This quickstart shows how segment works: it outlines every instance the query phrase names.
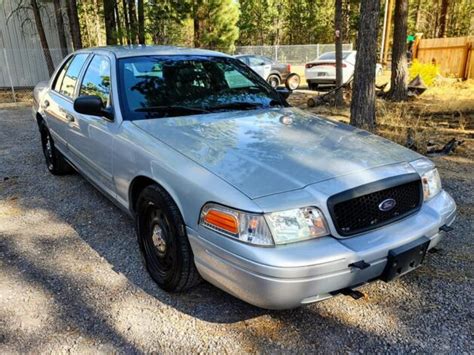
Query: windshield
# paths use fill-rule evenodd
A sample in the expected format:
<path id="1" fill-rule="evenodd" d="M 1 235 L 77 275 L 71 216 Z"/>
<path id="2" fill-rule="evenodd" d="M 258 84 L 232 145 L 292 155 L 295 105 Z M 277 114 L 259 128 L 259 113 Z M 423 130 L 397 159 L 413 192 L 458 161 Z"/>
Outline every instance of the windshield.
<path id="1" fill-rule="evenodd" d="M 323 54 L 316 60 L 335 60 L 335 52 L 328 52 Z M 345 59 L 353 52 L 349 51 L 343 51 L 342 55 L 342 59 Z"/>
<path id="2" fill-rule="evenodd" d="M 232 58 L 222 57 L 192 56 L 151 56 L 119 59 L 119 84 L 124 118 L 128 120 L 178 116 L 225 111 L 254 109 L 285 105 L 277 94 L 267 83 L 240 61 Z"/>

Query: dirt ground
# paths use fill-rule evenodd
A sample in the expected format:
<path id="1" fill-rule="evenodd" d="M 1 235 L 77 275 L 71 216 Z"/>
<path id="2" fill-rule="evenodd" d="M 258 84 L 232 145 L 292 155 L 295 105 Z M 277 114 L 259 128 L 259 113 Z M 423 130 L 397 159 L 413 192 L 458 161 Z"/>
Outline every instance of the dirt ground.
<path id="1" fill-rule="evenodd" d="M 140 256 L 131 220 L 78 175 L 56 177 L 47 173 L 40 147 L 39 136 L 28 107 L 0 109 L 0 353 L 32 352 L 120 352 L 129 353 L 152 352 L 213 352 L 234 353 L 251 352 L 272 353 L 276 352 L 365 353 L 383 352 L 402 353 L 474 353 L 473 328 L 474 183 L 474 161 L 464 154 L 435 158 L 446 190 L 456 199 L 459 214 L 453 230 L 443 242 L 439 253 L 429 255 L 424 265 L 406 277 L 388 284 L 378 281 L 362 288 L 366 296 L 358 301 L 342 296 L 289 311 L 267 311 L 250 306 L 205 283 L 184 294 L 168 294 L 157 287 L 145 271 Z"/>

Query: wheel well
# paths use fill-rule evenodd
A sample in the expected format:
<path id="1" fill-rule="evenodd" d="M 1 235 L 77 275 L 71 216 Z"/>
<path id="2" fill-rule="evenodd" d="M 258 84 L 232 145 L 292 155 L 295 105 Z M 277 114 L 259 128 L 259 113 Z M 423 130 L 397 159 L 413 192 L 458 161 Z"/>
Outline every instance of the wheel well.
<path id="1" fill-rule="evenodd" d="M 130 209 L 132 213 L 136 213 L 135 212 L 136 203 L 140 194 L 143 189 L 152 184 L 156 184 L 162 188 L 157 182 L 145 176 L 138 176 L 133 179 L 130 185 L 129 192 L 129 203 Z"/>
<path id="2" fill-rule="evenodd" d="M 281 77 L 279 73 L 277 72 L 272 72 L 270 73 L 268 78 L 272 77 L 270 76 L 275 76 L 279 78 L 279 79 L 281 83 Z"/>

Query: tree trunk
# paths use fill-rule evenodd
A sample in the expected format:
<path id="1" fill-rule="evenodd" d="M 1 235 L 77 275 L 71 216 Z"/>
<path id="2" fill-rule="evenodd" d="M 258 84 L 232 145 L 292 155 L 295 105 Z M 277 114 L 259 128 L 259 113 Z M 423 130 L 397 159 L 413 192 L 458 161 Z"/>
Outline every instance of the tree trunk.
<path id="1" fill-rule="evenodd" d="M 392 52 L 391 81 L 390 90 L 388 94 L 388 98 L 394 101 L 402 101 L 407 99 L 408 70 L 407 65 L 407 28 L 408 6 L 408 0 L 396 0 L 394 19 L 395 19 Z"/>
<path id="2" fill-rule="evenodd" d="M 121 25 L 119 13 L 118 8 L 118 1 L 114 1 L 114 7 L 116 30 L 116 36 L 120 45 L 123 45 L 123 39 Z"/>
<path id="3" fill-rule="evenodd" d="M 144 7 L 143 0 L 138 0 L 137 4 L 138 18 L 138 40 L 140 44 L 145 44 L 145 36 L 144 17 Z"/>
<path id="4" fill-rule="evenodd" d="M 421 4 L 422 0 L 418 0 L 417 6 L 416 9 L 415 26 L 415 31 L 418 32 L 419 30 L 421 19 Z"/>
<path id="5" fill-rule="evenodd" d="M 33 11 L 35 23 L 38 34 L 40 38 L 40 41 L 45 59 L 47 66 L 48 71 L 50 76 L 54 73 L 54 66 L 51 55 L 47 40 L 42 21 L 39 8 L 36 0 L 30 0 L 31 7 Z"/>
<path id="6" fill-rule="evenodd" d="M 58 33 L 59 41 L 61 49 L 61 53 L 63 58 L 67 56 L 68 54 L 68 48 L 65 33 L 64 26 L 64 22 L 62 14 L 60 0 L 53 0 L 53 3 L 55 15 L 56 25 Z"/>
<path id="7" fill-rule="evenodd" d="M 343 43 L 342 34 L 342 0 L 335 0 L 335 16 L 334 20 L 335 24 L 335 39 L 336 73 L 336 88 L 341 87 L 343 83 L 342 60 L 342 41 Z M 335 91 L 335 106 L 342 106 L 343 102 L 343 92 L 342 88 Z"/>
<path id="8" fill-rule="evenodd" d="M 357 127 L 369 130 L 374 132 L 376 126 L 375 105 L 375 73 L 377 50 L 377 40 L 380 5 L 380 0 L 363 0 L 361 3 L 358 35 L 357 44 L 357 54 L 354 74 L 353 89 L 351 105 L 351 124 Z"/>
<path id="9" fill-rule="evenodd" d="M 131 43 L 133 44 L 137 43 L 137 34 L 138 30 L 137 25 L 137 19 L 135 5 L 135 1 L 132 0 L 128 2 L 129 16 Z"/>
<path id="10" fill-rule="evenodd" d="M 438 37 L 441 38 L 446 36 L 447 18 L 447 17 L 449 2 L 448 0 L 442 0 L 441 5 L 439 23 L 439 28 Z"/>
<path id="11" fill-rule="evenodd" d="M 130 24 L 129 22 L 128 13 L 127 0 L 123 0 L 122 2 L 123 8 L 123 13 L 126 31 L 127 43 L 129 46 L 131 43 Z"/>
<path id="12" fill-rule="evenodd" d="M 71 36 L 73 44 L 74 50 L 82 49 L 82 44 L 81 33 L 78 15 L 76 0 L 66 0 L 68 8 L 68 14 L 70 26 Z"/>
<path id="13" fill-rule="evenodd" d="M 100 31 L 98 30 L 100 27 L 100 21 L 101 21 L 98 9 L 99 9 L 99 4 L 98 0 L 93 0 L 93 4 L 95 11 L 94 10 L 94 15 L 95 29 L 97 45 L 100 46 L 103 44 L 102 41 L 102 37 Z"/>
<path id="14" fill-rule="evenodd" d="M 346 39 L 350 38 L 350 28 L 351 8 L 351 1 L 349 0 L 345 0 L 344 3 L 344 7 L 342 16 L 343 18 L 343 23 L 342 28 L 343 26 L 342 35 L 342 39 Z"/>
<path id="15" fill-rule="evenodd" d="M 194 0 L 193 5 L 193 20 L 194 40 L 194 47 L 198 49 L 201 45 L 200 36 L 200 29 L 201 31 L 200 24 L 200 19 L 199 12 L 200 0 Z"/>
<path id="16" fill-rule="evenodd" d="M 104 18 L 106 34 L 106 45 L 117 45 L 116 29 L 114 13 L 114 0 L 103 0 L 104 12 Z"/>

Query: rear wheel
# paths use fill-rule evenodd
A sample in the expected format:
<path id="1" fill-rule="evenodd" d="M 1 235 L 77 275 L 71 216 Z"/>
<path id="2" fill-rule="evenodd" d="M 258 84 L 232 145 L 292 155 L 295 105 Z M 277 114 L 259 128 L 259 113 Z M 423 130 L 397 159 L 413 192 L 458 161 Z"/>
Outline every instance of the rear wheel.
<path id="1" fill-rule="evenodd" d="M 73 169 L 70 165 L 65 159 L 61 152 L 56 149 L 54 142 L 48 129 L 43 122 L 40 126 L 41 141 L 42 145 L 42 149 L 44 154 L 47 167 L 50 172 L 55 175 L 62 175 L 67 174 L 73 172 Z"/>
<path id="2" fill-rule="evenodd" d="M 295 90 L 299 87 L 300 83 L 300 76 L 298 75 L 299 74 L 293 73 L 289 75 L 286 80 L 285 85 L 288 90 Z"/>
<path id="3" fill-rule="evenodd" d="M 136 211 L 136 226 L 139 245 L 145 260 L 147 269 L 154 281 L 164 290 L 177 292 L 186 290 L 199 283 L 201 279 L 195 266 L 193 254 L 188 239 L 185 226 L 178 208 L 170 196 L 157 185 L 150 185 L 143 190 L 138 199 Z"/>
<path id="4" fill-rule="evenodd" d="M 270 75 L 267 80 L 267 81 L 273 88 L 277 88 L 280 84 L 280 78 L 276 75 Z"/>

